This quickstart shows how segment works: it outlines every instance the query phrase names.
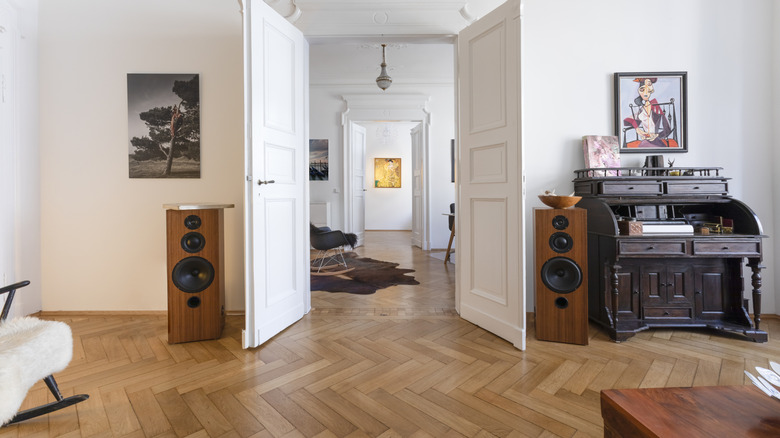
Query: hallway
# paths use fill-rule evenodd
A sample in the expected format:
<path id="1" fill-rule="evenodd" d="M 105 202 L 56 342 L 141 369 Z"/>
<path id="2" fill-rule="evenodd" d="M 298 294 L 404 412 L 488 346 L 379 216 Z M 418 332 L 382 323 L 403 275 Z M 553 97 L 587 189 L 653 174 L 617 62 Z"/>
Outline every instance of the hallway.
<path id="1" fill-rule="evenodd" d="M 455 315 L 455 265 L 451 264 L 446 265 L 440 260 L 429 256 L 429 253 L 410 245 L 411 233 L 407 231 L 365 231 L 365 244 L 354 251 L 363 257 L 398 263 L 400 268 L 407 268 L 416 270 L 410 274 L 421 284 L 417 285 L 400 285 L 382 289 L 371 295 L 359 295 L 318 291 L 312 291 L 312 313 L 317 314 L 348 314 L 371 315 L 377 314 L 398 315 Z"/>

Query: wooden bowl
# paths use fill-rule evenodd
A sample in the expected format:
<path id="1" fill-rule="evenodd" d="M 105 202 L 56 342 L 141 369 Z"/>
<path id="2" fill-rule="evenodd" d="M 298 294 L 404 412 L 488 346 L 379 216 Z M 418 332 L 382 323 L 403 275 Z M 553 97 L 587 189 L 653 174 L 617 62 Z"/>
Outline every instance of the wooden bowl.
<path id="1" fill-rule="evenodd" d="M 544 195 L 539 195 L 539 199 L 541 200 L 543 204 L 555 209 L 563 209 L 572 207 L 581 200 L 582 196 L 566 196 Z"/>

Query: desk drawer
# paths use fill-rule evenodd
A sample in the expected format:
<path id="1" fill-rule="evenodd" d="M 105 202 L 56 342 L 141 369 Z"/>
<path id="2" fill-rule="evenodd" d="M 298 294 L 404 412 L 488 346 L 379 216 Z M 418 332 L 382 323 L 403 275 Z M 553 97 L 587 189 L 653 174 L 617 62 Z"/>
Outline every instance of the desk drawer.
<path id="1" fill-rule="evenodd" d="M 618 251 L 620 255 L 642 255 L 646 256 L 667 255 L 686 255 L 686 241 L 682 240 L 678 241 L 648 241 L 635 241 L 631 242 L 625 241 L 620 241 L 618 245 Z"/>
<path id="2" fill-rule="evenodd" d="M 692 182 L 688 183 L 676 182 L 667 182 L 667 194 L 693 194 L 697 193 L 704 194 L 724 194 L 728 193 L 727 187 L 726 183 L 700 183 Z"/>
<path id="3" fill-rule="evenodd" d="M 602 183 L 601 189 L 601 193 L 605 195 L 659 195 L 663 193 L 663 187 L 662 183 L 659 182 L 655 183 L 638 183 L 634 184 L 628 183 Z"/>
<path id="4" fill-rule="evenodd" d="M 644 318 L 649 319 L 692 319 L 692 308 L 670 307 L 660 307 L 656 308 L 644 308 Z"/>
<path id="5" fill-rule="evenodd" d="M 693 255 L 712 255 L 735 256 L 760 256 L 760 242 L 756 241 L 749 242 L 741 241 L 718 240 L 716 241 L 693 241 Z"/>

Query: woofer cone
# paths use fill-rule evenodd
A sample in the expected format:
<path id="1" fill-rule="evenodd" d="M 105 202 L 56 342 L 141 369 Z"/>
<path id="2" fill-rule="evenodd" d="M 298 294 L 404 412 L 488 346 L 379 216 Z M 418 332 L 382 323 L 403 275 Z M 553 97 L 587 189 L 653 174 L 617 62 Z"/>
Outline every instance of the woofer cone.
<path id="1" fill-rule="evenodd" d="M 185 292 L 192 293 L 199 292 L 209 287 L 213 281 L 215 276 L 215 271 L 213 265 L 207 260 L 201 257 L 192 256 L 180 260 L 175 266 L 172 272 L 172 281 L 176 287 Z"/>
<path id="2" fill-rule="evenodd" d="M 571 250 L 573 246 L 573 240 L 571 236 L 567 233 L 563 232 L 557 232 L 552 234 L 549 240 L 549 244 L 552 250 L 558 253 L 563 253 L 567 252 Z"/>
<path id="3" fill-rule="evenodd" d="M 578 265 L 571 259 L 564 257 L 555 257 L 546 261 L 542 267 L 540 272 L 541 278 L 545 286 L 551 290 L 558 293 L 571 293 L 581 285 L 583 277 L 582 271 Z"/>
<path id="4" fill-rule="evenodd" d="M 184 250 L 190 253 L 194 253 L 198 252 L 204 248 L 205 244 L 205 237 L 201 233 L 197 232 L 189 232 L 184 235 L 181 240 L 181 245 Z"/>

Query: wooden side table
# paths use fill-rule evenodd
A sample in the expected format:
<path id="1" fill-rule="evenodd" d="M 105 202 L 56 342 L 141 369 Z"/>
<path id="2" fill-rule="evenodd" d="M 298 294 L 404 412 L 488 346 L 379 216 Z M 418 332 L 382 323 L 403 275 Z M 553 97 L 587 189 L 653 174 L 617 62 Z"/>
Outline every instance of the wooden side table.
<path id="1" fill-rule="evenodd" d="M 618 437 L 636 438 L 641 437 L 685 438 L 704 437 L 780 437 L 780 400 L 770 398 L 752 386 L 715 386 L 713 387 L 622 389 L 602 390 L 601 395 L 601 407 L 604 424 L 604 436 L 609 438 Z"/>

